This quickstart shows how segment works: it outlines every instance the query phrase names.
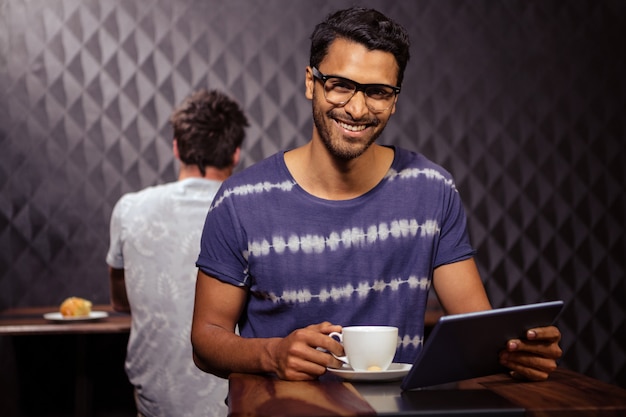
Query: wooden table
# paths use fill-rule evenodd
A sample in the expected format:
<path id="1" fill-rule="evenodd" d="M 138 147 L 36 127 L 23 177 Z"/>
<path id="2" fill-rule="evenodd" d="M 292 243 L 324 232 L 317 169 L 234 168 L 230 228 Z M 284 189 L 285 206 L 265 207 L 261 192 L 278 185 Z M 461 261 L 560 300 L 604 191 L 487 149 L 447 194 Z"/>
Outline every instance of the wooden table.
<path id="1" fill-rule="evenodd" d="M 130 314 L 115 313 L 109 305 L 94 305 L 92 311 L 103 311 L 107 312 L 109 316 L 105 318 L 92 321 L 60 322 L 47 320 L 42 316 L 46 313 L 58 311 L 59 306 L 49 307 L 40 307 L 18 308 L 8 309 L 0 312 L 0 336 L 62 334 L 92 334 L 115 333 L 129 333 L 131 324 Z"/>
<path id="2" fill-rule="evenodd" d="M 421 390 L 402 392 L 398 382 L 347 383 L 332 377 L 323 377 L 318 381 L 297 382 L 280 380 L 269 376 L 245 374 L 232 374 L 229 380 L 229 417 L 272 417 L 373 416 L 482 416 L 583 417 L 626 416 L 626 390 L 565 369 L 559 369 L 545 382 L 517 382 L 504 373 Z"/>
<path id="3" fill-rule="evenodd" d="M 108 313 L 108 317 L 90 321 L 83 321 L 63 322 L 47 320 L 42 316 L 46 313 L 58 311 L 59 306 L 45 307 L 13 308 L 0 312 L 0 336 L 13 336 L 70 335 L 77 335 L 75 349 L 76 353 L 75 362 L 76 370 L 74 388 L 74 407 L 75 415 L 83 417 L 92 414 L 92 408 L 93 382 L 90 374 L 86 370 L 86 335 L 107 334 L 129 334 L 131 326 L 131 315 L 114 312 L 110 305 L 94 305 L 91 311 L 104 311 Z"/>

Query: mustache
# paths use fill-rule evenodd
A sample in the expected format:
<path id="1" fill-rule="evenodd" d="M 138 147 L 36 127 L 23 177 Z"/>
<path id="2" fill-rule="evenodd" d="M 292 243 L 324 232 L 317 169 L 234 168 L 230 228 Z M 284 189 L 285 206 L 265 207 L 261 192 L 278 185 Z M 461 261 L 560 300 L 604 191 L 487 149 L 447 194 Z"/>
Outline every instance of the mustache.
<path id="1" fill-rule="evenodd" d="M 327 112 L 327 117 L 348 123 L 361 124 L 365 124 L 370 125 L 376 127 L 381 123 L 380 119 L 376 118 L 377 117 L 371 118 L 366 118 L 356 119 L 349 115 L 344 112 L 342 112 L 337 109 L 332 109 Z"/>

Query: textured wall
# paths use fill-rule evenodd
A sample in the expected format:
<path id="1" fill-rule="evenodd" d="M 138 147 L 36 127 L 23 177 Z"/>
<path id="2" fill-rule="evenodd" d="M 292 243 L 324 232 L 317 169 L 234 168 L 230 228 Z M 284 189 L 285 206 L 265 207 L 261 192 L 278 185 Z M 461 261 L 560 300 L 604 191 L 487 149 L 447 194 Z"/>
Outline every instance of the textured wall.
<path id="1" fill-rule="evenodd" d="M 479 265 L 495 307 L 561 298 L 567 303 L 559 324 L 564 334 L 565 366 L 626 386 L 626 151 L 625 147 L 626 71 L 626 3 L 619 0 L 473 0 L 380 1 L 360 2 L 381 9 L 407 26 L 413 39 L 412 54 L 397 112 L 381 141 L 420 151 L 453 172 L 467 207 Z M 171 133 L 167 121 L 171 108 L 193 90 L 205 86 L 222 89 L 237 98 L 249 112 L 251 123 L 242 166 L 248 165 L 281 149 L 304 143 L 311 136 L 310 106 L 303 95 L 309 36 L 314 24 L 329 12 L 353 1 L 220 0 L 0 0 L 0 308 L 57 304 L 66 295 L 80 295 L 101 303 L 109 302 L 105 258 L 108 241 L 108 221 L 113 205 L 123 193 L 175 179 L 176 169 L 170 151 Z"/>

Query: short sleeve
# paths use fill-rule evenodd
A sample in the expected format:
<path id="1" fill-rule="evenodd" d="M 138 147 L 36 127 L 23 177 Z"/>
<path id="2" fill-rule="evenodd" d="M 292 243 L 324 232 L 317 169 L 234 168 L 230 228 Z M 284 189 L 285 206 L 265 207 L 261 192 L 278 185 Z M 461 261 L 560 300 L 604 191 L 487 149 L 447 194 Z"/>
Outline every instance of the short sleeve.
<path id="1" fill-rule="evenodd" d="M 223 198 L 225 192 L 222 188 L 218 193 L 206 217 L 201 239 L 201 244 L 199 256 L 196 265 L 201 271 L 224 282 L 239 286 L 250 286 L 246 256 L 247 242 L 242 228 L 239 223 L 230 198 Z"/>
<path id="2" fill-rule="evenodd" d="M 110 223 L 110 246 L 106 258 L 106 262 L 110 267 L 118 269 L 124 269 L 124 262 L 122 249 L 123 245 L 122 238 L 122 212 L 123 198 L 118 201 L 113 210 Z"/>
<path id="3" fill-rule="evenodd" d="M 456 262 L 470 258 L 476 253 L 471 244 L 467 228 L 467 218 L 460 194 L 453 183 L 447 193 L 447 197 L 444 201 L 443 212 L 443 216 L 440 233 L 440 240 L 434 263 L 435 268 L 439 266 Z"/>

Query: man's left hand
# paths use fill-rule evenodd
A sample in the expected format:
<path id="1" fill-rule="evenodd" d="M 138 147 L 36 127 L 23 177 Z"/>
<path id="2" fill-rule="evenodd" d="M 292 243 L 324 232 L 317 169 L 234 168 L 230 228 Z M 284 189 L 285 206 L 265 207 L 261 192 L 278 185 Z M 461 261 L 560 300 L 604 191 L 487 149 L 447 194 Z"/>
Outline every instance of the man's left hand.
<path id="1" fill-rule="evenodd" d="M 538 381 L 546 380 L 551 372 L 557 368 L 557 361 L 562 355 L 562 351 L 559 345 L 561 334 L 558 328 L 554 326 L 549 326 L 527 330 L 526 339 L 512 339 L 508 341 L 506 349 L 500 351 L 500 363 L 511 370 L 511 375 L 516 378 Z"/>

